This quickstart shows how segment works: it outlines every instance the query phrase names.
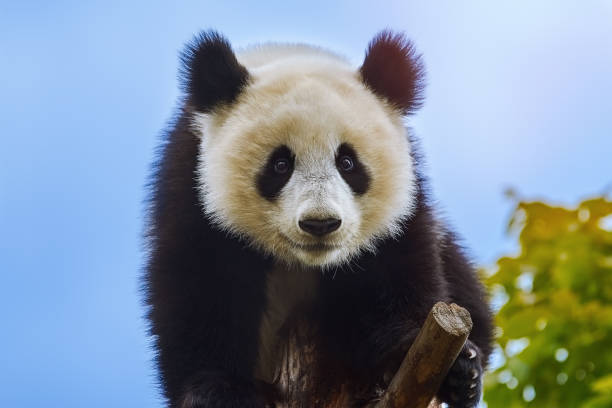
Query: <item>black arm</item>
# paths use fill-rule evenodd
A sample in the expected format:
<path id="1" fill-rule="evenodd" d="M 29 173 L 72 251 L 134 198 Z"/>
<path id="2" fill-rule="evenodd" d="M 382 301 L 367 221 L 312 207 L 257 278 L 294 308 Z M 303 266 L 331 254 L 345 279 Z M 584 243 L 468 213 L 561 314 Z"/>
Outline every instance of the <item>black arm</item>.
<path id="1" fill-rule="evenodd" d="M 169 407 L 239 407 L 260 406 L 252 378 L 258 344 L 258 328 L 265 300 L 265 274 L 270 262 L 211 225 L 204 215 L 197 195 L 196 174 L 199 140 L 188 128 L 189 121 L 185 113 L 178 121 L 174 131 L 169 134 L 152 181 L 153 194 L 151 200 L 149 241 L 150 245 L 150 256 L 144 284 L 149 308 L 149 318 L 158 353 L 157 360 Z"/>

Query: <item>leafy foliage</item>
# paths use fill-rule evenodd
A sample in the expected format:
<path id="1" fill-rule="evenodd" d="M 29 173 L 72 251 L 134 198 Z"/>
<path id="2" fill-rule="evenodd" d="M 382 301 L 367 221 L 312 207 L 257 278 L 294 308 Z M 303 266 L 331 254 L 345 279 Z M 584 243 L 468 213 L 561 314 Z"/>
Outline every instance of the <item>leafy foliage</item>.
<path id="1" fill-rule="evenodd" d="M 498 347 L 493 360 L 493 370 L 485 379 L 485 400 L 489 407 L 570 407 L 593 408 L 612 407 L 612 201 L 602 197 L 582 202 L 576 209 L 551 206 L 541 202 L 519 202 L 510 222 L 509 231 L 520 231 L 520 254 L 514 257 L 502 257 L 497 262 L 497 267 L 487 279 L 492 295 L 493 303 L 502 304 L 496 316 Z"/>

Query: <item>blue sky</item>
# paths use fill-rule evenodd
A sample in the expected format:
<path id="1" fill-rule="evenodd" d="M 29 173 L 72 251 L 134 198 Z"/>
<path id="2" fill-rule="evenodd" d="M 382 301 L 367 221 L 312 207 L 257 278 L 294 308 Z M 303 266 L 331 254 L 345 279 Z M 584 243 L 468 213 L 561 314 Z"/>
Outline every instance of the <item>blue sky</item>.
<path id="1" fill-rule="evenodd" d="M 580 199 L 612 189 L 612 3 L 604 1 L 427 2 L 307 2 L 299 6 L 281 2 L 35 1 L 5 1 L 0 2 L 0 325 L 0 407 L 160 407 L 137 284 L 143 262 L 142 242 L 144 185 L 158 136 L 177 105 L 177 53 L 198 29 L 213 27 L 224 33 L 238 47 L 265 40 L 307 42 L 329 47 L 346 55 L 358 67 L 368 40 L 385 26 L 407 32 L 424 56 L 428 71 L 427 103 L 410 123 L 422 141 L 434 194 L 443 212 L 462 236 L 479 264 L 489 264 L 499 255 L 515 248 L 503 234 L 512 204 L 502 194 L 510 186 L 528 198 L 544 198 L 557 203 L 574 204 Z"/>

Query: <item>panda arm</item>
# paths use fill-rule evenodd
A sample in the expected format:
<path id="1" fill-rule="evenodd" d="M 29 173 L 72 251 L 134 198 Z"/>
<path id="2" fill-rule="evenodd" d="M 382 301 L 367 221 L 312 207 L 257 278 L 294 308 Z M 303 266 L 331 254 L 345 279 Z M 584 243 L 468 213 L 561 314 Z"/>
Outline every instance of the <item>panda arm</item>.
<path id="1" fill-rule="evenodd" d="M 203 215 L 195 186 L 195 171 L 197 164 L 198 139 L 188 130 L 188 120 L 184 116 L 178 122 L 174 131 L 170 133 L 153 181 L 153 194 L 151 202 L 150 255 L 145 281 L 151 331 L 154 336 L 162 386 L 171 407 L 207 407 L 211 406 L 236 407 L 260 406 L 252 379 L 252 373 L 257 351 L 258 329 L 264 302 L 264 277 L 267 261 L 212 226 Z"/>
<path id="2" fill-rule="evenodd" d="M 449 301 L 459 304 L 470 312 L 473 323 L 473 327 L 469 337 L 450 370 L 438 393 L 438 398 L 454 407 L 475 407 L 481 395 L 483 373 L 486 367 L 488 357 L 491 351 L 492 328 L 492 316 L 487 301 L 483 285 L 479 282 L 475 269 L 470 263 L 460 247 L 454 234 L 447 232 L 443 236 L 441 243 L 441 251 L 444 275 L 449 289 Z"/>
<path id="3" fill-rule="evenodd" d="M 227 406 L 259 406 L 252 378 L 252 373 L 256 355 L 258 336 L 257 323 L 260 318 L 262 298 L 257 290 L 259 284 L 253 261 L 248 265 L 240 265 L 229 258 L 226 265 L 236 271 L 243 271 L 242 277 L 211 261 L 211 265 L 200 264 L 198 268 L 178 262 L 174 268 L 168 268 L 167 273 L 174 282 L 164 281 L 164 289 L 159 289 L 152 316 L 158 351 L 158 361 L 166 394 L 170 401 L 170 406 L 190 407 Z M 216 255 L 232 256 L 236 259 L 240 254 L 229 255 L 221 253 Z M 243 279 L 249 272 L 254 274 Z"/>
<path id="4" fill-rule="evenodd" d="M 404 333 L 407 342 L 412 342 L 430 310 L 437 301 L 453 302 L 465 308 L 470 312 L 474 326 L 469 338 L 480 350 L 484 366 L 491 350 L 492 317 L 483 285 L 478 279 L 475 269 L 461 249 L 454 234 L 444 229 L 442 234 L 437 229 L 441 228 L 428 206 L 422 202 L 410 223 L 406 225 L 404 233 L 400 239 L 386 241 L 381 247 L 376 257 L 371 260 L 368 269 L 377 270 L 378 277 L 377 284 L 372 283 L 372 287 L 378 287 L 378 295 L 384 300 L 377 302 L 386 305 L 380 316 L 383 330 L 390 333 L 388 343 L 390 347 L 393 343 L 392 337 L 397 337 L 398 332 Z M 376 339 L 376 343 L 384 343 L 384 335 Z"/>
<path id="5" fill-rule="evenodd" d="M 410 222 L 405 227 L 403 235 L 398 239 L 390 239 L 380 243 L 376 254 L 367 254 L 354 262 L 348 272 L 331 277 L 324 282 L 322 296 L 326 300 L 323 309 L 324 332 L 330 343 L 335 345 L 332 350 L 356 373 L 367 373 L 364 381 L 373 381 L 384 387 L 397 370 L 408 349 L 416 337 L 429 311 L 437 301 L 453 301 L 468 309 L 473 316 L 474 330 L 467 347 L 463 351 L 441 391 L 442 400 L 453 402 L 453 407 L 471 406 L 480 391 L 479 380 L 473 380 L 472 369 L 482 373 L 483 364 L 490 350 L 489 343 L 491 328 L 491 319 L 482 288 L 472 267 L 454 242 L 454 237 L 439 234 L 436 230 L 436 222 L 427 207 L 422 204 Z M 481 352 L 476 360 L 470 359 L 470 344 L 476 344 Z M 459 384 L 452 387 L 448 383 Z M 477 388 L 471 388 L 475 382 Z"/>

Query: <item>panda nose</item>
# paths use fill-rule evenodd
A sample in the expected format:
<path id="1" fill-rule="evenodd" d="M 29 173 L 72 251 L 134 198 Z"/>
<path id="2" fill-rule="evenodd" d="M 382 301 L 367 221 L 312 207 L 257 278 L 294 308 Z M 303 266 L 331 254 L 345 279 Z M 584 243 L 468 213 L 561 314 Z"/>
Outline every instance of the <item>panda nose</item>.
<path id="1" fill-rule="evenodd" d="M 300 228 L 305 231 L 313 235 L 320 237 L 330 233 L 336 230 L 340 227 L 341 223 L 341 219 L 331 218 L 325 219 L 305 219 L 298 222 Z"/>

